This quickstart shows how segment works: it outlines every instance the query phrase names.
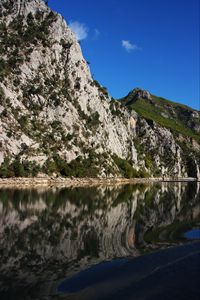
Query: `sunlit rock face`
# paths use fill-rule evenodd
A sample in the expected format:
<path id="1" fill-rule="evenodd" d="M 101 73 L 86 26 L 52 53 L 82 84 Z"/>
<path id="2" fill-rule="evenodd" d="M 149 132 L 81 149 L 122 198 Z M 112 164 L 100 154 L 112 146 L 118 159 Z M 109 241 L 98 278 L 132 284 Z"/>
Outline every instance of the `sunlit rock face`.
<path id="1" fill-rule="evenodd" d="M 169 130 L 142 118 L 133 110 L 127 109 L 122 102 L 113 100 L 105 88 L 92 78 L 88 64 L 84 58 L 79 43 L 61 15 L 52 12 L 42 0 L 2 0 L 0 4 L 1 39 L 0 43 L 0 60 L 1 64 L 0 73 L 0 163 L 5 162 L 8 155 L 13 160 L 19 157 L 21 161 L 33 162 L 42 168 L 42 172 L 51 172 L 51 168 L 45 167 L 50 161 L 55 160 L 55 156 L 59 157 L 67 163 L 79 158 L 88 160 L 93 163 L 91 170 L 95 168 L 95 172 L 90 172 L 89 176 L 130 176 L 113 160 L 113 155 L 126 160 L 136 171 L 143 170 L 138 176 L 175 176 L 182 177 L 186 176 L 195 177 L 199 176 L 199 161 L 190 154 L 186 155 Z M 139 89 L 135 89 L 128 95 L 137 99 L 141 97 L 148 101 L 152 101 L 149 92 Z M 198 113 L 194 111 L 188 119 L 188 125 L 198 118 Z M 195 151 L 199 151 L 199 144 L 193 140 L 192 144 Z M 8 171 L 5 176 L 14 176 L 12 172 Z M 59 169 L 57 175 L 64 175 Z M 198 122 L 194 122 L 195 126 L 198 127 Z"/>
<path id="2" fill-rule="evenodd" d="M 28 148 L 28 156 L 25 152 L 21 158 L 33 160 L 42 165 L 49 156 L 46 150 L 51 147 L 69 162 L 81 155 L 87 157 L 89 152 L 94 151 L 100 154 L 105 152 L 115 154 L 123 158 L 127 158 L 130 152 L 132 133 L 128 125 L 129 114 L 120 104 L 112 101 L 106 90 L 93 80 L 87 63 L 83 57 L 79 43 L 61 15 L 54 13 L 46 6 L 42 0 L 20 1 L 3 0 L 1 4 L 1 20 L 4 25 L 2 29 L 5 42 L 8 37 L 12 40 L 9 46 L 5 45 L 0 57 L 6 63 L 16 51 L 17 55 L 13 68 L 8 71 L 1 81 L 0 87 L 4 98 L 0 104 L 0 111 L 7 110 L 5 117 L 0 119 L 1 125 L 3 129 L 0 133 L 0 137 L 2 142 L 1 163 L 8 154 L 14 157 L 21 152 L 23 147 Z M 114 112 L 120 108 L 119 117 Z M 103 171 L 103 166 L 99 172 Z"/>

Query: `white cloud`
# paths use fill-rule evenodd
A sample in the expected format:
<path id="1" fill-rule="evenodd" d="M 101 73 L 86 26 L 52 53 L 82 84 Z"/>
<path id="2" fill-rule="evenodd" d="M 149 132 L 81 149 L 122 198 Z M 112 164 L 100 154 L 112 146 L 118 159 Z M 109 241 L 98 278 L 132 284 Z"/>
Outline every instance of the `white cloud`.
<path id="1" fill-rule="evenodd" d="M 73 21 L 72 23 L 72 20 L 69 24 L 69 26 L 74 33 L 75 33 L 77 40 L 83 40 L 87 38 L 88 34 L 88 29 L 85 24 L 81 23 L 77 21 Z"/>
<path id="2" fill-rule="evenodd" d="M 140 48 L 136 45 L 131 43 L 130 41 L 126 40 L 122 40 L 122 47 L 124 47 L 127 52 L 134 51 L 134 50 L 138 50 Z"/>
<path id="3" fill-rule="evenodd" d="M 100 35 L 100 31 L 96 28 L 94 30 L 94 34 L 93 38 L 94 40 L 98 39 L 99 35 Z"/>

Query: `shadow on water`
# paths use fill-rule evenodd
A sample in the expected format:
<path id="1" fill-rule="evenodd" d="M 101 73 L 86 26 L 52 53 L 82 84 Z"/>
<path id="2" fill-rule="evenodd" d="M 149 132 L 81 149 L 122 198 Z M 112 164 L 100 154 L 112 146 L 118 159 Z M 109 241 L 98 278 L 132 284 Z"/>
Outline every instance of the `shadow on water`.
<path id="1" fill-rule="evenodd" d="M 109 294 L 112 299 L 131 299 L 131 286 L 142 287 L 141 276 L 148 276 L 155 267 L 170 271 L 165 264 L 167 258 L 169 258 L 169 264 L 174 266 L 176 256 L 183 254 L 182 264 L 175 263 L 177 267 L 173 268 L 173 272 L 178 274 L 178 268 L 187 268 L 188 261 L 184 258 L 185 253 L 190 253 L 190 264 L 192 268 L 194 258 L 198 251 L 198 242 L 194 247 L 187 245 L 176 248 L 174 253 L 170 250 L 158 251 L 173 245 L 182 244 L 199 234 L 200 214 L 200 190 L 199 183 L 181 183 L 145 184 L 85 188 L 17 189 L 0 189 L 0 299 L 57 299 L 61 298 L 70 299 L 96 299 L 97 294 L 99 299 L 105 299 Z M 112 294 L 116 287 L 121 291 L 113 298 Z M 153 257 L 154 263 L 151 267 L 147 267 Z M 128 274 L 131 274 L 132 282 L 128 278 Z M 131 269 L 137 270 L 133 275 Z M 122 298 L 123 293 L 128 298 Z M 159 294 L 154 289 L 154 294 Z M 198 271 L 193 270 L 194 275 Z M 162 273 L 158 273 L 161 279 Z M 150 295 L 148 288 L 146 292 Z M 145 283 L 143 288 L 145 292 Z"/>
<path id="2" fill-rule="evenodd" d="M 189 244 L 182 246 L 178 246 L 138 257 L 134 259 L 121 260 L 120 265 L 118 260 L 116 264 L 112 262 L 103 263 L 95 265 L 81 272 L 62 282 L 58 287 L 58 291 L 70 295 L 70 299 L 88 299 L 86 300 L 105 299 L 119 300 L 128 299 L 199 299 L 200 291 L 199 281 L 200 275 L 200 242 L 195 244 Z"/>

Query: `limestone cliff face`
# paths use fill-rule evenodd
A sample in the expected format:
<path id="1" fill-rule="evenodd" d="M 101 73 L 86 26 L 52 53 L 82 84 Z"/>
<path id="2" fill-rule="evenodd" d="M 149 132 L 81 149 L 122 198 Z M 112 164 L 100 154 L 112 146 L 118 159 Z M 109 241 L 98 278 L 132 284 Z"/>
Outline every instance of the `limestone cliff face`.
<path id="1" fill-rule="evenodd" d="M 123 159 L 138 172 L 142 169 L 143 174 L 155 175 L 155 170 L 144 161 L 148 151 L 148 144 L 158 150 L 155 160 L 158 174 L 185 176 L 189 176 L 181 155 L 181 150 L 168 129 L 162 128 L 157 125 L 151 126 L 133 111 L 129 111 L 121 102 L 112 100 L 105 89 L 97 81 L 93 80 L 87 63 L 83 57 L 80 46 L 73 33 L 61 16 L 51 11 L 42 0 L 3 0 L 0 4 L 1 31 L 0 51 L 0 163 L 3 163 L 1 174 L 11 176 L 15 173 L 10 165 L 17 159 L 21 163 L 26 161 L 26 169 L 38 164 L 44 173 L 67 175 L 74 174 L 62 165 L 73 162 L 85 165 L 85 169 L 92 170 L 91 174 L 83 170 L 74 176 L 84 175 L 90 176 L 127 176 L 124 167 L 125 161 L 119 161 L 118 157 Z M 174 164 L 169 168 L 161 157 L 173 155 Z M 138 151 L 140 144 L 146 152 Z M 142 95 L 151 96 L 143 91 Z M 9 172 L 4 171 L 7 167 Z"/>

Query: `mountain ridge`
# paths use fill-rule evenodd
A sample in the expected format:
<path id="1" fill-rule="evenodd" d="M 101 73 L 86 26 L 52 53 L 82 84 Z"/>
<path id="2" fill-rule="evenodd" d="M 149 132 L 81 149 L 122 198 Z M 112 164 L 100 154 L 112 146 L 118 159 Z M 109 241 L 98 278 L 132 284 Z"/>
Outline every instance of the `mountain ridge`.
<path id="1" fill-rule="evenodd" d="M 200 177 L 199 166 L 199 142 L 192 137 L 189 141 L 179 131 L 178 136 L 154 120 L 150 120 L 133 108 L 111 98 L 105 88 L 92 78 L 88 65 L 82 54 L 80 46 L 73 33 L 62 17 L 48 8 L 42 0 L 3 0 L 0 4 L 0 30 L 1 34 L 0 49 L 0 164 L 0 177 L 25 176 L 35 176 L 44 173 L 54 176 L 96 177 L 151 177 L 155 176 L 180 177 Z"/>
<path id="2" fill-rule="evenodd" d="M 165 102 L 173 103 L 175 105 L 187 108 L 187 109 L 195 111 L 200 112 L 200 109 L 193 108 L 193 107 L 186 104 L 184 104 L 180 102 L 175 101 L 168 99 L 165 97 L 159 95 L 159 96 L 155 94 L 148 91 L 147 89 L 139 87 L 136 87 L 131 90 L 130 90 L 126 96 L 118 98 L 115 98 L 115 99 L 120 101 L 125 99 L 131 94 L 135 92 L 135 90 L 138 90 L 143 91 L 147 93 L 151 96 L 156 97 L 163 100 Z"/>
<path id="3" fill-rule="evenodd" d="M 186 136 L 191 137 L 200 142 L 200 111 L 193 109 L 189 106 L 168 100 L 162 97 L 159 97 L 152 94 L 143 89 L 136 88 L 130 92 L 126 97 L 119 99 L 125 106 L 130 107 L 140 114 L 142 116 L 148 119 L 148 118 L 155 121 L 161 125 L 182 134 Z M 170 124 L 169 118 L 172 122 Z"/>

